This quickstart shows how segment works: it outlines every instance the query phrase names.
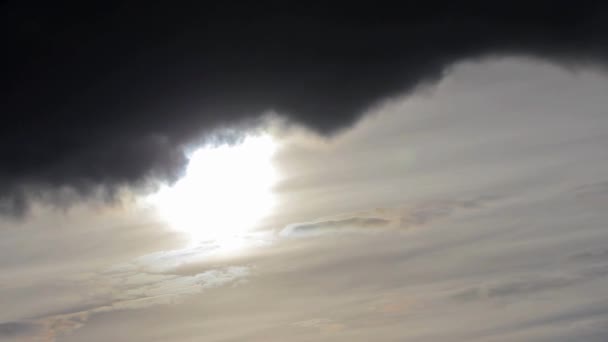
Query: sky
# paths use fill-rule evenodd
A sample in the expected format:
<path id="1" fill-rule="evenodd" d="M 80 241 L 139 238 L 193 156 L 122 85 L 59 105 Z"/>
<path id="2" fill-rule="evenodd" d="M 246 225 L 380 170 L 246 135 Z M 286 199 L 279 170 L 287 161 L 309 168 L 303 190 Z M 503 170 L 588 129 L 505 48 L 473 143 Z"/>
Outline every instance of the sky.
<path id="1" fill-rule="evenodd" d="M 338 16 L 340 8 L 251 8 L 143 6 L 134 1 L 94 7 L 27 5 L 10 1 L 1 5 L 8 43 L 0 141 L 0 341 L 70 342 L 75 341 L 468 341 L 605 341 L 608 337 L 608 151 L 606 6 L 599 2 L 513 2 L 495 9 L 476 1 L 460 6 L 413 6 L 400 12 L 362 7 Z"/>
<path id="2" fill-rule="evenodd" d="M 572 341 L 603 341 L 608 333 L 608 258 L 605 203 L 608 197 L 605 98 L 608 88 L 608 77 L 602 70 L 569 70 L 534 59 L 506 58 L 460 63 L 443 81 L 417 95 L 394 98 L 373 110 L 352 128 L 328 139 L 305 128 L 271 123 L 268 128 L 279 146 L 271 161 L 280 176 L 273 188 L 277 200 L 271 212 L 245 235 L 244 247 L 224 253 L 214 240 L 191 244 L 183 233 L 171 229 L 149 206 L 125 199 L 119 204 L 87 202 L 62 210 L 40 203 L 26 219 L 2 222 L 2 256 L 0 338 L 9 341 L 192 341 L 283 340 L 366 341 L 372 338 L 383 341 Z"/>

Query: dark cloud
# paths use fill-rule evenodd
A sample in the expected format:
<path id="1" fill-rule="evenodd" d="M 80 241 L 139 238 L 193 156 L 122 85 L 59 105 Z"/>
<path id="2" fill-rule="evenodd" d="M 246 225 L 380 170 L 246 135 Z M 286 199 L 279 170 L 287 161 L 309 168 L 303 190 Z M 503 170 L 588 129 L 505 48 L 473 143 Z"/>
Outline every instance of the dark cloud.
<path id="1" fill-rule="evenodd" d="M 40 327 L 35 324 L 26 322 L 4 322 L 0 324 L 0 338 L 12 338 L 21 336 L 21 337 L 25 336 L 32 335 L 38 332 Z"/>
<path id="2" fill-rule="evenodd" d="M 273 6 L 251 5 L 211 5 L 197 2 L 181 5 L 131 1 L 105 2 L 97 7 L 85 2 L 75 7 L 52 3 L 7 1 L 0 7 L 3 37 L 3 77 L 0 136 L 2 212 L 25 209 L 25 194 L 34 190 L 70 188 L 86 193 L 101 186 L 110 189 L 123 185 L 139 184 L 149 178 L 175 178 L 184 163 L 180 148 L 203 133 L 233 123 L 253 124 L 263 112 L 274 111 L 326 134 L 350 125 L 368 108 L 384 98 L 416 88 L 441 78 L 453 62 L 487 56 L 523 54 L 570 64 L 603 63 L 608 55 L 608 4 L 598 1 L 512 1 L 500 3 L 480 1 L 415 3 L 399 8 L 350 4 L 348 8 L 320 5 L 283 3 Z"/>

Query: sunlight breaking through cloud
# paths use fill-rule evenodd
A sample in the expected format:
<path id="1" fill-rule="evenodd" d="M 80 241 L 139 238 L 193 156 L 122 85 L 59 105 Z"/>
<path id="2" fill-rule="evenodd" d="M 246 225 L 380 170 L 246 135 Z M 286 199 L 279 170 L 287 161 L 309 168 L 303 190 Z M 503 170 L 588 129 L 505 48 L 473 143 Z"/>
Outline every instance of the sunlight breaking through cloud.
<path id="1" fill-rule="evenodd" d="M 242 241 L 238 236 L 255 226 L 257 222 L 271 211 L 275 201 L 272 188 L 276 181 L 277 175 L 272 163 L 272 158 L 277 147 L 272 137 L 268 135 L 252 136 L 245 136 L 242 142 L 234 145 L 206 146 L 193 152 L 184 177 L 172 186 L 165 186 L 157 193 L 149 197 L 150 202 L 154 204 L 163 218 L 167 221 L 171 228 L 188 234 L 194 242 L 210 240 L 221 242 L 227 250 L 238 249 Z"/>

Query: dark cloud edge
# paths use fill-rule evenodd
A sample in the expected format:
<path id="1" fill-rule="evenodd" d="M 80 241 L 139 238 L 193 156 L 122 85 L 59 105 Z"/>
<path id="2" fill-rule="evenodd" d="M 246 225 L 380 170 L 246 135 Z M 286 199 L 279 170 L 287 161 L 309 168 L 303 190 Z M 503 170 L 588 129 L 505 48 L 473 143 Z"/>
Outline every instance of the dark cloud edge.
<path id="1" fill-rule="evenodd" d="M 186 163 L 182 149 L 219 128 L 256 126 L 265 112 L 281 113 L 287 122 L 301 124 L 327 136 L 348 128 L 373 106 L 396 95 L 410 93 L 440 81 L 455 63 L 491 57 L 526 56 L 556 63 L 569 69 L 605 65 L 608 60 L 608 4 L 600 1 L 542 1 L 513 1 L 501 4 L 476 1 L 448 4 L 439 1 L 407 6 L 403 9 L 354 5 L 349 8 L 310 5 L 261 7 L 247 4 L 241 7 L 144 5 L 135 1 L 98 7 L 49 6 L 42 3 L 5 2 L 2 6 L 3 37 L 7 43 L 7 53 L 2 57 L 6 70 L 1 103 L 0 148 L 0 213 L 16 215 L 25 214 L 32 199 L 67 206 L 86 197 L 113 200 L 121 187 L 145 190 L 156 180 L 176 180 Z"/>

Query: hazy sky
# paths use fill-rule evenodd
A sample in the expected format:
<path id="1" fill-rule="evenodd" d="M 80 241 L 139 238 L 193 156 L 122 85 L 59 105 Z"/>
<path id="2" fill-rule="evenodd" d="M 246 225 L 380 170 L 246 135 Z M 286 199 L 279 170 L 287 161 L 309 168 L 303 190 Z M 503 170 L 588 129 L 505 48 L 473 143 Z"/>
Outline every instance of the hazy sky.
<path id="1" fill-rule="evenodd" d="M 277 200 L 270 213 L 245 236 L 244 246 L 224 253 L 216 240 L 193 243 L 162 220 L 153 208 L 142 204 L 125 190 L 122 204 L 101 203 L 93 199 L 61 211 L 44 203 L 35 203 L 29 215 L 19 221 L 7 218 L 0 223 L 0 340 L 13 341 L 507 341 L 605 341 L 608 335 L 608 211 L 608 117 L 607 113 L 608 75 L 597 67 L 566 69 L 540 60 L 519 58 L 490 58 L 455 64 L 441 82 L 407 96 L 395 96 L 373 107 L 362 120 L 329 138 L 299 126 L 284 127 L 273 118 L 268 127 L 278 146 L 272 161 L 280 180 L 272 188 Z"/>

